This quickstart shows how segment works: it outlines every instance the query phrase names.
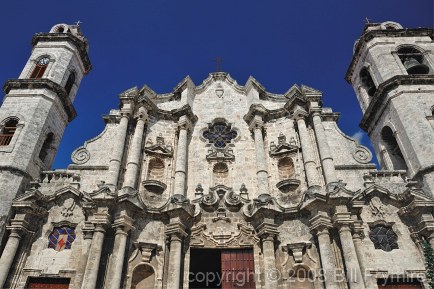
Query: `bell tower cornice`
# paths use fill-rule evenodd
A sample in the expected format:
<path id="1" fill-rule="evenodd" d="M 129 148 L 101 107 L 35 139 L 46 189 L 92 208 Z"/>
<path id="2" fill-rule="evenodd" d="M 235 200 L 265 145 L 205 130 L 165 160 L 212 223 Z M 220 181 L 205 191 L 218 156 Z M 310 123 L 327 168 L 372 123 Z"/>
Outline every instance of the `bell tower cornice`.
<path id="1" fill-rule="evenodd" d="M 92 65 L 87 51 L 88 47 L 88 43 L 84 36 L 82 40 L 70 33 L 38 33 L 33 36 L 32 41 L 32 46 L 35 47 L 38 43 L 45 42 L 60 42 L 65 41 L 72 44 L 76 47 L 82 63 L 85 69 L 83 74 L 87 74 L 92 68 Z"/>

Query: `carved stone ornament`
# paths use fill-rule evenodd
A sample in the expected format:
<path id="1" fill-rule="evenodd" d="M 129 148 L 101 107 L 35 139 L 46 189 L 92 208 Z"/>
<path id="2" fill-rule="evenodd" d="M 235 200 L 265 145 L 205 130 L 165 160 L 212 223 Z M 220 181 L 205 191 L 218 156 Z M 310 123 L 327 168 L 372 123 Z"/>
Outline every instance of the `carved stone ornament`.
<path id="1" fill-rule="evenodd" d="M 191 247 L 206 247 L 211 248 L 228 247 L 237 248 L 250 247 L 259 242 L 259 238 L 257 237 L 253 228 L 250 224 L 246 224 L 225 222 L 218 222 L 209 224 L 199 223 L 192 227 L 191 231 L 190 244 Z"/>
<path id="2" fill-rule="evenodd" d="M 222 85 L 221 84 L 217 84 L 215 91 L 217 97 L 222 98 L 224 94 L 224 90 Z"/>
<path id="3" fill-rule="evenodd" d="M 87 162 L 90 158 L 90 153 L 86 148 L 82 147 L 78 148 L 73 152 L 71 157 L 72 161 L 76 164 L 83 164 Z"/>
<path id="4" fill-rule="evenodd" d="M 69 217 L 71 217 L 76 206 L 76 203 L 74 199 L 70 198 L 65 200 L 61 209 L 61 215 L 66 218 Z"/>
<path id="5" fill-rule="evenodd" d="M 311 242 L 307 241 L 303 242 L 302 242 L 287 244 L 288 252 L 292 252 L 292 254 L 294 258 L 295 263 L 302 263 L 303 261 L 303 255 L 306 250 L 307 249 L 311 247 Z"/>
<path id="6" fill-rule="evenodd" d="M 353 153 L 353 158 L 358 162 L 364 164 L 369 163 L 372 159 L 372 155 L 371 153 L 366 147 L 362 146 L 357 146 L 354 152 Z"/>
<path id="7" fill-rule="evenodd" d="M 299 149 L 299 147 L 295 145 L 295 141 L 292 137 L 290 143 L 286 143 L 286 136 L 284 136 L 281 132 L 278 138 L 278 142 L 277 146 L 273 141 L 270 144 L 270 156 L 275 157 L 281 156 L 287 154 L 296 153 Z"/>
<path id="8" fill-rule="evenodd" d="M 156 144 L 155 144 L 150 140 L 147 141 L 145 147 L 145 152 L 149 155 L 156 155 L 162 157 L 172 157 L 173 155 L 173 148 L 171 144 L 165 144 L 165 141 L 161 134 L 160 135 L 156 137 Z"/>
<path id="9" fill-rule="evenodd" d="M 372 197 L 369 203 L 369 207 L 373 216 L 381 218 L 383 218 L 385 214 L 385 212 L 383 204 L 378 196 Z"/>
<path id="10" fill-rule="evenodd" d="M 213 147 L 211 147 L 208 151 L 206 158 L 209 161 L 223 162 L 226 161 L 231 162 L 235 160 L 235 154 L 234 156 L 233 151 L 231 148 L 221 149 L 217 149 Z"/>
<path id="11" fill-rule="evenodd" d="M 218 185 L 209 189 L 209 193 L 193 201 L 195 203 L 199 203 L 201 206 L 210 207 L 217 205 L 219 208 L 225 205 L 234 207 L 238 207 L 245 203 L 249 202 L 249 200 L 242 197 L 234 192 L 232 188 L 227 187 L 223 185 Z"/>

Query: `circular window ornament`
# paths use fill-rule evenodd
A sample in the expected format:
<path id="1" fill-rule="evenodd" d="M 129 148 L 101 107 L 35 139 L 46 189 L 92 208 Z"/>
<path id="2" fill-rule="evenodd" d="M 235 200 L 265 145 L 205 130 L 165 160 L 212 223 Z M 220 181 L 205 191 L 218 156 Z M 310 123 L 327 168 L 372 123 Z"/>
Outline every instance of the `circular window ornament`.
<path id="1" fill-rule="evenodd" d="M 216 148 L 220 148 L 220 149 L 224 148 L 236 138 L 237 138 L 238 134 L 236 130 L 231 128 L 229 125 L 223 122 L 216 122 L 209 126 L 207 129 L 202 132 L 203 139 L 204 138 Z"/>

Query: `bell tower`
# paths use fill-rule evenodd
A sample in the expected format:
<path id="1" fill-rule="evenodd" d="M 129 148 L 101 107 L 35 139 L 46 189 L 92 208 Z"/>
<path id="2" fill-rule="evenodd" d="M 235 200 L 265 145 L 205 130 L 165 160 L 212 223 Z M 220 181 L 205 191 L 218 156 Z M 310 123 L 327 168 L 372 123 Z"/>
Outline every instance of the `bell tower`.
<path id="1" fill-rule="evenodd" d="M 352 61 L 346 75 L 346 79 L 354 88 L 363 113 L 360 127 L 367 132 L 372 142 L 382 169 L 389 170 L 407 170 L 407 177 L 419 181 L 426 193 L 434 194 L 434 54 L 433 29 L 425 28 L 405 29 L 398 23 L 389 21 L 382 23 L 367 23 L 361 37 L 355 43 Z"/>
<path id="2" fill-rule="evenodd" d="M 2 201 L 0 205 L 0 241 L 4 232 L 4 224 L 8 217 L 11 203 L 15 196 L 23 192 L 30 180 L 39 178 L 41 171 L 50 169 L 66 126 L 76 115 L 73 102 L 82 78 L 91 70 L 91 65 L 88 55 L 88 43 L 82 34 L 78 25 L 57 24 L 47 33 L 37 33 L 32 40 L 32 52 L 18 79 L 7 80 L 3 88 L 6 94 L 0 109 L 0 195 Z"/>

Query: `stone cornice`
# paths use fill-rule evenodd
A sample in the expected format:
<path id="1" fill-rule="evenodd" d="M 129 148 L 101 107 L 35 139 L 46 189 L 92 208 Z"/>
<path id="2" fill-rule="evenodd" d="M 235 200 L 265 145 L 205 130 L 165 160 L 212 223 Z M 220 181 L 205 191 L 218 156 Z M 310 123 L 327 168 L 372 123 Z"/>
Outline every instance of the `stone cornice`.
<path id="1" fill-rule="evenodd" d="M 360 123 L 360 127 L 364 130 L 369 133 L 372 129 L 372 127 L 379 115 L 381 115 L 392 97 L 387 93 L 401 85 L 430 85 L 434 84 L 434 75 L 397 75 L 387 80 L 379 85 L 375 94 L 374 94 L 368 107 L 364 114 L 362 119 Z"/>
<path id="2" fill-rule="evenodd" d="M 89 56 L 87 51 L 88 45 L 86 40 L 82 40 L 76 37 L 70 33 L 38 33 L 33 36 L 32 40 L 32 44 L 33 48 L 38 42 L 53 42 L 66 41 L 74 45 L 77 49 L 81 60 L 85 69 L 85 75 L 92 69 L 92 65 L 90 61 Z"/>
<path id="3" fill-rule="evenodd" d="M 373 30 L 365 32 L 360 38 L 357 43 L 355 48 L 352 60 L 346 74 L 345 79 L 351 84 L 351 78 L 360 56 L 365 45 L 374 38 L 379 37 L 412 37 L 416 36 L 420 37 L 423 36 L 427 36 L 433 39 L 434 35 L 433 29 L 427 28 L 417 28 L 413 29 L 404 29 L 382 30 Z"/>
<path id="4" fill-rule="evenodd" d="M 40 79 L 13 79 L 6 81 L 3 87 L 4 92 L 7 94 L 13 89 L 48 89 L 56 93 L 59 98 L 68 117 L 68 121 L 72 121 L 76 116 L 77 114 L 73 105 L 64 88 L 60 85 L 56 83 L 49 79 L 44 78 Z M 26 95 L 18 95 L 22 97 Z M 29 97 L 33 97 L 30 94 Z"/>

